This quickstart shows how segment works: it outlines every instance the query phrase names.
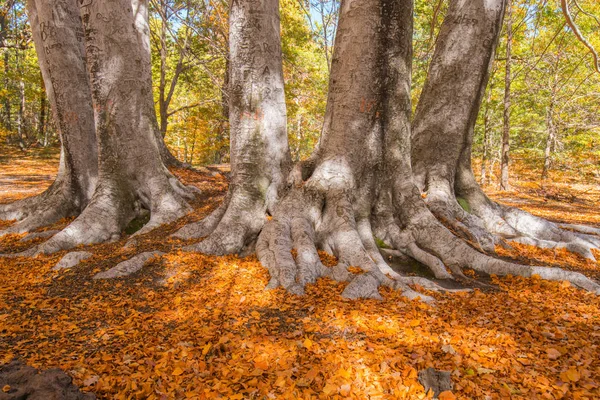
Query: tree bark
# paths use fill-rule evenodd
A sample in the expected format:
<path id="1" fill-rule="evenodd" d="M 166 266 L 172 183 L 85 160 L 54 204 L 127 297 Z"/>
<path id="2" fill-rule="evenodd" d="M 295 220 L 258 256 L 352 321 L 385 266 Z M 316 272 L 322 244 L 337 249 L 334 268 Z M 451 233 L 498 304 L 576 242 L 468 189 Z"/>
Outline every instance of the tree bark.
<path id="1" fill-rule="evenodd" d="M 443 223 L 482 250 L 493 252 L 495 244 L 504 239 L 545 247 L 563 247 L 594 260 L 591 250 L 600 244 L 597 238 L 563 230 L 554 224 L 517 209 L 500 205 L 492 201 L 485 195 L 476 181 L 471 168 L 471 150 L 474 132 L 474 125 L 487 82 L 494 51 L 500 30 L 505 5 L 503 0 L 496 0 L 492 2 L 474 1 L 463 7 L 456 0 L 452 1 L 441 31 L 428 79 L 421 97 L 413 124 L 413 164 L 417 185 L 426 195 L 427 205 Z"/>
<path id="2" fill-rule="evenodd" d="M 507 35 L 506 52 L 505 75 L 505 84 L 503 110 L 503 131 L 501 153 L 501 169 L 500 190 L 510 190 L 509 177 L 510 151 L 510 125 L 511 91 L 512 78 L 511 73 L 512 61 L 513 19 L 512 0 L 507 0 L 506 13 L 506 17 L 507 21 L 506 25 Z"/>
<path id="3" fill-rule="evenodd" d="M 175 220 L 190 211 L 186 200 L 193 197 L 194 191 L 183 186 L 166 168 L 161 160 L 158 124 L 153 106 L 147 1 L 125 0 L 85 3 L 80 9 L 75 0 L 68 3 L 62 2 L 46 8 L 52 17 L 50 27 L 58 26 L 57 16 L 66 15 L 70 17 L 80 12 L 81 17 L 79 25 L 72 30 L 72 37 L 77 38 L 84 34 L 88 74 L 78 74 L 82 77 L 89 77 L 88 85 L 79 84 L 73 92 L 91 96 L 81 103 L 88 104 L 92 99 L 96 131 L 98 182 L 88 205 L 74 221 L 63 230 L 41 245 L 29 250 L 27 254 L 50 253 L 84 244 L 90 244 L 118 239 L 121 232 L 131 220 L 146 210 L 150 213 L 150 220 L 137 234 L 145 233 L 158 226 Z M 59 41 L 61 53 L 71 51 L 81 46 L 81 41 L 71 42 L 64 40 Z M 85 153 L 80 147 L 76 147 L 78 156 Z M 49 69 L 55 73 L 64 73 L 55 68 Z M 42 8 L 41 1 L 36 6 Z M 44 50 L 50 49 L 46 43 Z"/>
<path id="4" fill-rule="evenodd" d="M 284 91 L 278 0 L 236 0 L 231 3 L 230 14 L 229 98 L 230 146 L 232 178 L 227 196 L 222 205 L 203 221 L 183 227 L 176 235 L 181 238 L 196 238 L 208 236 L 203 242 L 185 249 L 214 254 L 238 253 L 246 249 L 251 249 L 266 220 L 266 213 L 272 213 L 285 184 L 285 178 L 291 166 L 286 127 L 286 109 Z"/>
<path id="5" fill-rule="evenodd" d="M 38 56 L 46 92 L 57 124 L 61 141 L 61 154 L 57 178 L 48 190 L 40 195 L 10 204 L 0 205 L 0 218 L 9 220 L 16 219 L 20 221 L 0 234 L 26 232 L 55 222 L 63 218 L 79 214 L 88 204 L 95 189 L 98 172 L 97 167 L 97 151 L 92 101 L 85 61 L 85 51 L 83 43 L 83 30 L 76 0 L 71 0 L 55 5 L 39 0 L 30 0 L 27 4 L 34 42 Z"/>

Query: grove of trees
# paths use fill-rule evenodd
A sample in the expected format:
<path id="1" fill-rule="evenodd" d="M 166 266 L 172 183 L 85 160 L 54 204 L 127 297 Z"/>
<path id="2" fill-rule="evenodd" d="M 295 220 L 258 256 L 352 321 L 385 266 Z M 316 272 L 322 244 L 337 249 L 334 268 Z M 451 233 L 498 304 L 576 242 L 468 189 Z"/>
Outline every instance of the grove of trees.
<path id="1" fill-rule="evenodd" d="M 52 131 L 60 138 L 61 162 L 56 182 L 42 195 L 0 206 L 0 219 L 19 220 L 0 234 L 28 232 L 71 216 L 76 217 L 64 230 L 19 255 L 35 256 L 118 239 L 131 220 L 147 214 L 148 221 L 136 236 L 186 215 L 198 190 L 182 184 L 166 167 L 177 163 L 231 163 L 231 181 L 225 201 L 204 220 L 183 227 L 175 237 L 202 240 L 183 249 L 211 254 L 256 254 L 271 275 L 270 288 L 281 287 L 296 295 L 322 275 L 349 282 L 343 294 L 350 298 L 379 298 L 380 285 L 401 290 L 408 298 L 432 299 L 414 290 L 414 284 L 433 290 L 444 290 L 429 280 L 397 274 L 385 261 L 388 256 L 413 259 L 427 266 L 436 278 L 468 281 L 463 268 L 496 275 L 538 276 L 550 280 L 563 280 L 600 295 L 600 285 L 577 272 L 511 263 L 495 256 L 495 247 L 512 241 L 547 248 L 565 248 L 592 260 L 600 244 L 598 228 L 559 225 L 487 198 L 473 172 L 473 155 L 482 155 L 481 174 L 485 181 L 491 176 L 495 159 L 500 161 L 500 187 L 509 188 L 511 153 L 537 154 L 545 177 L 558 153 L 586 149 L 591 160 L 596 145 L 598 69 L 593 40 L 586 37 L 600 27 L 593 13 L 599 5 L 585 2 L 481 0 L 428 3 L 409 0 L 344 0 L 339 4 L 323 1 L 233 0 L 229 5 L 222 2 L 29 0 L 26 6 L 31 34 L 25 28 L 25 6 L 12 1 L 3 15 L 5 89 L 3 118 L 7 138 L 24 148 L 34 142 L 49 145 Z M 33 41 L 44 85 L 27 84 L 26 64 L 34 71 Z M 334 255 L 340 263 L 328 269 L 319 260 L 318 249 Z M 38 101 L 28 103 L 26 86 L 30 86 Z M 47 103 L 53 111 L 53 128 L 48 128 Z M 355 276 L 347 271 L 351 265 L 366 272 Z M 21 72 L 14 75 L 10 65 L 20 66 Z M 180 157 L 174 159 L 165 143 Z"/>

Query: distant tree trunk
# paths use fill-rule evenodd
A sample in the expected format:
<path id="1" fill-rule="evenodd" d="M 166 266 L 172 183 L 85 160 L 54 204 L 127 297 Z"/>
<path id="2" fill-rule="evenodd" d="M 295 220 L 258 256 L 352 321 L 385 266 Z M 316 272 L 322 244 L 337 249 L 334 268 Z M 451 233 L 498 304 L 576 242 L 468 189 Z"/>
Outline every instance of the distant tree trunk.
<path id="1" fill-rule="evenodd" d="M 229 96 L 230 88 L 229 84 L 230 64 L 228 56 L 226 59 L 225 70 L 223 78 L 223 83 L 221 87 L 221 118 L 217 132 L 216 140 L 218 147 L 215 153 L 214 160 L 214 164 L 221 164 L 225 154 L 225 150 L 223 143 L 228 134 L 229 124 Z"/>
<path id="2" fill-rule="evenodd" d="M 68 0 L 54 7 L 48 1 L 30 0 L 27 5 L 35 45 L 48 98 L 53 110 L 61 141 L 61 155 L 58 174 L 55 181 L 47 191 L 40 195 L 10 204 L 0 205 L 0 219 L 16 219 L 21 221 L 0 234 L 26 232 L 55 222 L 63 218 L 79 214 L 88 204 L 95 189 L 97 174 L 97 152 L 92 101 L 85 61 L 85 51 L 83 43 L 83 33 L 77 0 Z"/>
<path id="3" fill-rule="evenodd" d="M 257 236 L 266 221 L 266 212 L 272 212 L 285 185 L 285 179 L 291 166 L 286 127 L 287 122 L 283 75 L 278 0 L 238 0 L 231 3 L 229 19 L 230 23 L 229 50 L 229 97 L 230 151 L 232 177 L 227 197 L 220 207 L 201 222 L 184 227 L 176 236 L 185 238 L 209 236 L 203 241 L 186 249 L 214 254 L 229 254 L 252 249 Z"/>
<path id="4" fill-rule="evenodd" d="M 19 106 L 17 118 L 17 127 L 20 146 L 24 148 L 28 142 L 27 137 L 27 130 L 25 116 L 26 103 L 25 88 L 25 82 L 21 79 L 19 82 Z"/>
<path id="5" fill-rule="evenodd" d="M 3 103 L 4 110 L 3 117 L 3 124 L 7 131 L 12 131 L 11 114 L 11 108 L 10 97 L 9 93 L 10 87 L 9 73 L 10 73 L 9 59 L 9 55 L 8 51 L 4 51 L 4 88 L 6 92 Z M 1 13 L 0 18 L 0 42 L 4 43 L 6 35 L 7 29 L 8 29 L 6 15 Z"/>
<path id="6" fill-rule="evenodd" d="M 483 148 L 481 166 L 481 175 L 480 180 L 482 185 L 487 185 L 490 181 L 493 171 L 493 167 L 488 168 L 490 153 L 490 143 L 492 139 L 491 118 L 491 99 L 493 91 L 493 87 L 491 85 L 488 89 L 488 94 L 485 103 L 484 117 L 483 136 L 482 144 Z"/>
<path id="7" fill-rule="evenodd" d="M 43 75 L 40 72 L 40 83 L 41 81 L 40 90 L 40 106 L 38 124 L 38 140 L 42 140 L 43 146 L 46 147 L 47 145 L 47 137 L 45 132 L 46 118 L 46 91 L 45 91 Z"/>
<path id="8" fill-rule="evenodd" d="M 512 0 L 508 0 L 506 11 L 506 25 L 507 35 L 506 52 L 505 83 L 503 117 L 503 130 L 501 154 L 501 171 L 500 190 L 510 190 L 509 177 L 510 153 L 510 127 L 511 89 L 512 79 L 511 75 L 512 59 L 513 23 L 513 19 Z"/>
<path id="9" fill-rule="evenodd" d="M 552 154 L 554 151 L 554 145 L 556 141 L 557 134 L 557 130 L 556 126 L 554 122 L 554 99 L 552 99 L 548 107 L 546 115 L 546 125 L 547 135 L 544 154 L 544 164 L 542 174 L 542 179 L 548 179 L 548 173 L 551 167 L 552 161 Z"/>
<path id="10" fill-rule="evenodd" d="M 184 165 L 172 155 L 164 142 L 168 129 L 169 107 L 178 81 L 183 68 L 183 62 L 185 47 L 187 43 L 183 44 L 184 49 L 180 49 L 180 56 L 171 81 L 167 88 L 167 83 L 166 79 L 168 67 L 167 62 L 168 53 L 167 34 L 168 27 L 167 16 L 167 4 L 165 0 L 161 0 L 160 4 L 161 6 L 160 57 L 159 99 L 159 107 L 160 125 L 156 135 L 159 142 L 159 149 L 163 162 L 168 166 L 181 167 Z"/>

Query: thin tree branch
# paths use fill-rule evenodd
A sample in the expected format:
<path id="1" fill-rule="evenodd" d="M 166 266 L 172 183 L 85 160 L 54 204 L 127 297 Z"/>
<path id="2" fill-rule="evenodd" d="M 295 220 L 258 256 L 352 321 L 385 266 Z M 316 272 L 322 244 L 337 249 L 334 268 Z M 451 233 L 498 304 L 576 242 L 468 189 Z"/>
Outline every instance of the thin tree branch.
<path id="1" fill-rule="evenodd" d="M 567 0 L 561 0 L 561 4 L 563 13 L 569 26 L 579 41 L 586 46 L 593 55 L 594 63 L 595 70 L 600 74 L 600 69 L 599 58 L 597 53 L 595 49 L 592 45 L 583 35 L 574 21 L 570 12 L 569 6 Z"/>

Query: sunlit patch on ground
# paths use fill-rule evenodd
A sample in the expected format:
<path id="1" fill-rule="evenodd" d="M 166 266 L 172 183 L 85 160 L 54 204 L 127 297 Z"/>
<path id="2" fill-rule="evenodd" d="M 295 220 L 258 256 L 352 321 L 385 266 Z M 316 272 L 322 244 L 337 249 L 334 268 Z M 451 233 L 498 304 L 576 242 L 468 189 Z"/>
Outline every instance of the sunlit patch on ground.
<path id="1" fill-rule="evenodd" d="M 282 290 L 264 291 L 269 275 L 254 258 L 214 257 L 177 251 L 182 242 L 167 237 L 186 221 L 197 220 L 216 207 L 227 184 L 223 178 L 184 171 L 175 171 L 184 181 L 198 185 L 206 194 L 195 203 L 196 211 L 185 219 L 140 238 L 134 247 L 122 248 L 127 239 L 90 248 L 94 255 L 72 270 L 56 272 L 50 270 L 65 253 L 32 259 L 0 259 L 0 364 L 17 357 L 38 368 L 60 367 L 67 371 L 83 389 L 107 399 L 300 399 L 403 399 L 427 398 L 417 380 L 417 371 L 429 367 L 451 371 L 458 399 L 559 399 L 600 399 L 600 300 L 561 282 L 549 283 L 536 278 L 491 278 L 501 290 L 448 295 L 430 294 L 438 300 L 436 308 L 406 300 L 398 292 L 382 289 L 385 301 L 349 301 L 340 297 L 345 285 L 324 278 L 309 286 L 305 297 L 290 296 Z M 542 265 L 557 265 L 598 278 L 600 267 L 568 253 L 516 245 L 512 251 L 504 251 L 503 256 Z M 106 270 L 137 253 L 156 249 L 169 253 L 128 278 L 105 281 L 91 279 L 94 274 Z M 15 236 L 0 241 L 0 251 L 17 251 L 27 247 Z M 322 254 L 326 265 L 335 265 L 335 259 Z M 561 208 L 556 218 L 571 218 Z M 520 199 L 521 190 L 510 194 L 511 198 Z M 1 193 L 0 201 L 13 199 Z M 572 222 L 585 222 L 573 217 Z"/>

